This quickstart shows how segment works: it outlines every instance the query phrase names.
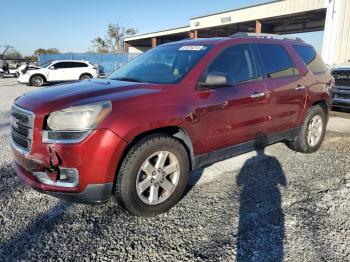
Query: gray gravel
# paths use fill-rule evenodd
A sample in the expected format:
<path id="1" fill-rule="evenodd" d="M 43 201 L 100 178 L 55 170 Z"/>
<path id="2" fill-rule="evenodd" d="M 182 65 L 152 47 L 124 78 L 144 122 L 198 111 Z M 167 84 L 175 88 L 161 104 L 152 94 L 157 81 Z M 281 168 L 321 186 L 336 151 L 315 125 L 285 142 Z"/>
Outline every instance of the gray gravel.
<path id="1" fill-rule="evenodd" d="M 192 174 L 192 178 L 187 193 L 178 205 L 165 214 L 147 219 L 133 217 L 125 213 L 114 200 L 105 205 L 81 205 L 68 203 L 36 192 L 21 183 L 10 168 L 11 152 L 8 144 L 9 126 L 7 118 L 11 103 L 16 96 L 33 88 L 14 84 L 14 80 L 0 78 L 0 261 L 26 260 L 117 261 L 121 260 L 156 261 L 300 261 L 350 261 L 350 140 L 349 133 L 328 132 L 324 144 L 317 153 L 308 155 L 293 152 L 281 143 L 268 147 L 265 152 L 253 153 L 221 162 Z"/>

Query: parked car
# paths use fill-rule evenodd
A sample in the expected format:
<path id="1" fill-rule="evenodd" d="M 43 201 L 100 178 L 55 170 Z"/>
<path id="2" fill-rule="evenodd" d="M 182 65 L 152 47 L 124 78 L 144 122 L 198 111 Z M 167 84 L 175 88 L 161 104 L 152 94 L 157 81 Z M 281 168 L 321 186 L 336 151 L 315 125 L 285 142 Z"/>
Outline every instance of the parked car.
<path id="1" fill-rule="evenodd" d="M 69 81 L 76 80 L 85 80 L 98 77 L 99 73 L 98 67 L 89 62 L 85 61 L 67 60 L 60 60 L 56 61 L 53 61 L 43 65 L 40 69 L 34 70 L 29 70 L 24 74 L 19 76 L 18 81 L 20 83 L 26 84 L 34 86 L 39 87 L 46 83 L 53 83 Z"/>
<path id="2" fill-rule="evenodd" d="M 103 80 L 83 81 L 35 91 L 26 94 L 16 100 L 11 112 L 12 137 L 11 142 L 14 154 L 13 166 L 18 176 L 27 184 L 40 191 L 79 202 L 106 202 L 114 192 L 123 206 L 133 214 L 143 216 L 151 216 L 167 211 L 179 201 L 185 189 L 190 171 L 254 149 L 284 140 L 292 150 L 304 153 L 313 153 L 321 146 L 325 133 L 331 101 L 332 78 L 321 58 L 311 46 L 299 40 L 285 40 L 274 37 L 241 34 L 225 38 L 187 40 L 161 45 L 137 57 Z M 315 54 L 310 61 L 310 53 Z"/>
<path id="3" fill-rule="evenodd" d="M 335 87 L 333 91 L 333 107 L 344 108 L 350 108 L 350 64 L 346 65 L 343 65 L 332 68 L 331 73 L 335 80 Z"/>

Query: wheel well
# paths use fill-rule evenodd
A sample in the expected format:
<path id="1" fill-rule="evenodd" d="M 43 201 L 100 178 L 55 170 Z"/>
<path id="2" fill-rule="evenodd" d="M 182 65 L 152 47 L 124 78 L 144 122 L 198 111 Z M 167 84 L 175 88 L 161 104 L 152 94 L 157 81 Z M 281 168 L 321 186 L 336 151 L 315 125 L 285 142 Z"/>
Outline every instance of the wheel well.
<path id="1" fill-rule="evenodd" d="M 42 74 L 37 74 L 39 73 L 35 74 L 34 74 L 31 76 L 29 81 L 31 82 L 31 81 L 33 77 L 38 75 L 42 77 L 43 77 L 44 81 L 44 82 L 48 82 L 47 81 L 46 77 Z"/>
<path id="2" fill-rule="evenodd" d="M 320 105 L 324 110 L 327 116 L 328 116 L 328 110 L 329 112 L 328 108 L 329 110 L 327 103 L 324 101 L 318 101 L 314 103 L 313 102 L 313 106 Z"/>
<path id="3" fill-rule="evenodd" d="M 83 73 L 78 77 L 80 78 L 84 75 L 88 75 L 92 78 L 94 77 L 89 73 Z"/>
<path id="4" fill-rule="evenodd" d="M 192 170 L 194 158 L 193 149 L 192 143 L 190 137 L 187 132 L 183 129 L 179 127 L 175 126 L 168 126 L 166 127 L 165 127 L 149 130 L 145 132 L 141 133 L 136 136 L 129 142 L 124 151 L 119 161 L 116 171 L 114 184 L 113 189 L 114 192 L 115 188 L 115 184 L 117 176 L 119 172 L 120 167 L 125 157 L 132 147 L 142 139 L 148 136 L 158 134 L 168 135 L 173 137 L 183 144 L 184 147 L 187 152 L 190 165 L 190 170 Z"/>

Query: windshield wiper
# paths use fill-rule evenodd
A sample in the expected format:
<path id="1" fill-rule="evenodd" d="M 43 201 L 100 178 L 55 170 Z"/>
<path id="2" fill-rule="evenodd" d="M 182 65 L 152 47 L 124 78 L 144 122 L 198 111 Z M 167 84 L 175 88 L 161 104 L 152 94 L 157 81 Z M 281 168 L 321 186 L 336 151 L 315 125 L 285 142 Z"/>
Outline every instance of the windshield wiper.
<path id="1" fill-rule="evenodd" d="M 113 80 L 125 81 L 136 82 L 143 82 L 139 79 L 130 77 L 123 77 L 119 78 L 114 78 Z"/>

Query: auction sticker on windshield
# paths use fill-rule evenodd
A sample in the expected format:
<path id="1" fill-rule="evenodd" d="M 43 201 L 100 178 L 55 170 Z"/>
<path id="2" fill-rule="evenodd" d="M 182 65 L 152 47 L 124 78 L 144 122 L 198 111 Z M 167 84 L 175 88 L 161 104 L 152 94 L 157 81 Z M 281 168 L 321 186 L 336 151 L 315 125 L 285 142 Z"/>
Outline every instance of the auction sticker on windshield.
<path id="1" fill-rule="evenodd" d="M 193 45 L 189 46 L 183 46 L 179 48 L 179 50 L 184 51 L 198 51 L 206 49 L 206 47 L 204 46 L 196 46 Z"/>

